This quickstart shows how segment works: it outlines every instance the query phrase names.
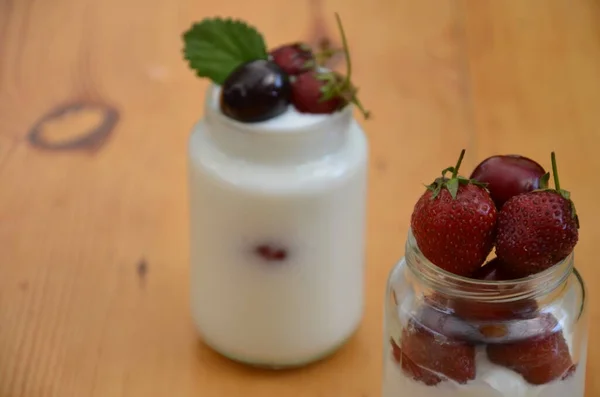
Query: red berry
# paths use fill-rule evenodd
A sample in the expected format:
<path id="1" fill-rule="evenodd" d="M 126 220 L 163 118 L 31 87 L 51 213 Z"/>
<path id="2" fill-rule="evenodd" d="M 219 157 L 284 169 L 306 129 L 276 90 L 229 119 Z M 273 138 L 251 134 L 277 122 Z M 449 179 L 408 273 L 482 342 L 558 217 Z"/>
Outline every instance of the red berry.
<path id="1" fill-rule="evenodd" d="M 310 47 L 302 43 L 294 43 L 281 46 L 271 51 L 270 54 L 274 63 L 275 63 L 289 75 L 298 75 L 315 67 L 315 57 Z"/>
<path id="2" fill-rule="evenodd" d="M 401 347 L 404 371 L 414 379 L 427 384 L 435 384 L 431 375 L 440 374 L 459 383 L 463 384 L 475 378 L 476 369 L 475 364 L 475 347 L 468 343 L 454 340 L 435 334 L 411 320 L 402 332 Z M 407 360 L 404 365 L 405 356 Z"/>
<path id="3" fill-rule="evenodd" d="M 518 300 L 511 302 L 488 302 L 475 300 L 457 299 L 448 303 L 448 306 L 452 308 L 458 317 L 471 321 L 498 322 L 503 322 L 520 319 L 526 319 L 535 317 L 538 306 L 534 299 Z M 495 258 L 471 275 L 472 279 L 491 281 L 507 281 L 513 278 L 505 273 L 502 263 L 498 258 Z M 497 336 L 503 336 L 496 332 L 501 328 L 487 325 L 479 327 L 481 332 L 485 335 L 495 332 Z M 500 285 L 494 288 L 501 289 Z"/>
<path id="4" fill-rule="evenodd" d="M 564 259 L 572 252 L 578 240 L 578 225 L 577 220 L 572 211 L 571 202 L 563 197 L 559 193 L 551 191 L 537 191 L 513 197 L 504 206 L 498 215 L 498 229 L 496 243 L 496 253 L 505 265 L 505 271 L 516 277 L 523 277 L 543 271 Z"/>
<path id="5" fill-rule="evenodd" d="M 555 156 L 553 152 L 551 155 L 555 189 L 546 189 L 515 196 L 505 203 L 498 217 L 498 230 L 496 244 L 496 254 L 504 264 L 505 271 L 515 277 L 523 277 L 543 271 L 566 258 L 573 250 L 578 240 L 578 232 L 579 224 L 574 205 L 570 198 L 570 193 L 561 189 L 558 176 Z"/>
<path id="6" fill-rule="evenodd" d="M 471 178 L 483 183 L 487 183 L 487 188 L 498 209 L 500 209 L 507 200 L 516 195 L 529 192 L 539 188 L 542 176 L 546 173 L 543 167 L 536 162 L 528 158 L 517 155 L 499 155 L 490 157 L 480 163 L 471 174 Z"/>
<path id="7" fill-rule="evenodd" d="M 328 81 L 318 78 L 321 74 L 315 71 L 310 71 L 297 76 L 292 85 L 291 102 L 300 113 L 324 114 L 328 114 L 336 112 L 346 105 L 347 102 L 340 96 L 334 96 L 326 100 L 322 100 L 323 96 L 323 89 L 326 85 Z M 336 75 L 336 78 L 342 79 L 340 76 Z"/>
<path id="8" fill-rule="evenodd" d="M 284 261 L 287 257 L 287 253 L 285 249 L 274 247 L 264 244 L 255 248 L 255 253 L 263 259 L 267 261 Z"/>
<path id="9" fill-rule="evenodd" d="M 395 361 L 399 363 L 401 362 L 401 349 L 393 339 L 390 339 L 390 342 L 392 346 L 392 354 L 394 358 Z"/>
<path id="10" fill-rule="evenodd" d="M 429 386 L 435 386 L 443 380 L 439 376 L 417 365 L 404 354 L 402 352 L 400 348 L 392 338 L 391 340 L 393 357 L 396 362 L 401 364 L 402 369 L 406 375 L 411 377 L 413 379 L 424 383 Z"/>
<path id="11" fill-rule="evenodd" d="M 509 368 L 523 376 L 527 382 L 536 385 L 546 384 L 560 378 L 568 377 L 574 370 L 573 365 L 568 346 L 562 333 L 563 332 L 559 332 L 522 341 L 504 344 L 491 344 L 487 345 L 487 354 L 491 362 Z"/>
<path id="12" fill-rule="evenodd" d="M 464 155 L 464 149 L 456 167 L 449 168 L 453 173 L 451 178 L 438 178 L 421 197 L 415 205 L 411 220 L 411 227 L 418 246 L 421 251 L 429 261 L 447 271 L 462 276 L 468 276 L 474 273 L 484 262 L 493 247 L 497 213 L 495 206 L 487 190 L 458 175 L 458 169 Z"/>

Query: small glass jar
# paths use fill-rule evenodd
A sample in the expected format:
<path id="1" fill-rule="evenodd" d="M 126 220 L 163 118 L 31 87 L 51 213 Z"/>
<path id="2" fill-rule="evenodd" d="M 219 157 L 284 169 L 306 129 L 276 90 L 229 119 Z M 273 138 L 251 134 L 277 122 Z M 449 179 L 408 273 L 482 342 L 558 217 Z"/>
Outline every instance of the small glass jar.
<path id="1" fill-rule="evenodd" d="M 274 368 L 304 365 L 330 354 L 347 341 L 360 324 L 363 310 L 364 237 L 367 170 L 367 139 L 353 116 L 351 105 L 331 115 L 308 115 L 298 113 L 291 107 L 285 114 L 261 123 L 241 123 L 224 116 L 218 106 L 219 87 L 211 87 L 208 92 L 204 118 L 194 127 L 189 142 L 189 171 L 191 246 L 191 308 L 194 321 L 205 342 L 215 350 L 234 360 L 254 365 Z"/>
<path id="2" fill-rule="evenodd" d="M 409 230 L 405 255 L 391 271 L 386 289 L 384 323 L 384 354 L 383 397 L 457 397 L 461 396 L 484 397 L 584 397 L 588 332 L 584 282 L 574 266 L 573 254 L 544 272 L 523 279 L 507 281 L 482 281 L 457 276 L 445 271 L 429 262 L 420 251 L 412 234 Z"/>

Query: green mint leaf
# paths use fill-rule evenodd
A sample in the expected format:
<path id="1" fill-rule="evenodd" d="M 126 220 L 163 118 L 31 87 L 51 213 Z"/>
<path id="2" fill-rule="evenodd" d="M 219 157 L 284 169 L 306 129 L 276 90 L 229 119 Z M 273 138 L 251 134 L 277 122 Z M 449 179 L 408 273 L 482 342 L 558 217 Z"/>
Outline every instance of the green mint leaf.
<path id="1" fill-rule="evenodd" d="M 198 77 L 207 77 L 217 84 L 221 85 L 231 73 L 235 69 L 243 63 L 255 60 L 268 58 L 266 46 L 263 37 L 256 29 L 242 21 L 230 19 L 214 18 L 209 18 L 196 23 L 187 31 L 183 34 L 184 46 L 184 57 L 188 62 L 191 69 L 195 70 Z"/>

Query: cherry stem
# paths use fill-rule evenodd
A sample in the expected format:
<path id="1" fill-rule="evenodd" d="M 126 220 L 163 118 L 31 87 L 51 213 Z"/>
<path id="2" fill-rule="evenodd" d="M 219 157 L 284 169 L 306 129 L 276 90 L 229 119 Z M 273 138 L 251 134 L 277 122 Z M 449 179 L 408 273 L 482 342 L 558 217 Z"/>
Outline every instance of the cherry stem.
<path id="1" fill-rule="evenodd" d="M 351 79 L 351 74 L 352 70 L 350 56 L 348 47 L 347 40 L 343 26 L 339 15 L 336 11 L 335 15 L 337 23 L 340 33 L 342 41 L 343 50 L 345 55 L 346 63 L 346 83 L 350 83 Z"/>
<path id="2" fill-rule="evenodd" d="M 465 154 L 465 149 L 462 150 L 457 163 L 453 170 L 452 179 L 456 178 L 458 176 L 458 172 Z"/>
<path id="3" fill-rule="evenodd" d="M 348 44 L 344 29 L 339 15 L 336 11 L 335 15 L 337 24 L 339 29 L 342 42 L 343 50 L 345 56 L 346 66 L 346 76 L 343 85 L 346 89 L 352 89 L 353 91 L 352 98 L 351 102 L 355 104 L 362 113 L 364 118 L 367 119 L 370 117 L 370 112 L 365 109 L 362 104 L 358 99 L 355 91 L 352 85 L 351 81 L 352 67 Z"/>
<path id="4" fill-rule="evenodd" d="M 555 188 L 558 191 L 560 191 L 560 186 L 558 174 L 557 167 L 555 152 L 551 152 L 551 159 Z"/>

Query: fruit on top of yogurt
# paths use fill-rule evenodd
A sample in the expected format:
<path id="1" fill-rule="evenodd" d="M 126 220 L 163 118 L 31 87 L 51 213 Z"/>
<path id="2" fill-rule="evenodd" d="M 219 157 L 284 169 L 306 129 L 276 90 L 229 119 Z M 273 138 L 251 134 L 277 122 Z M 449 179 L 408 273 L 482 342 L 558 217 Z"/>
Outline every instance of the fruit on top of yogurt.
<path id="1" fill-rule="evenodd" d="M 365 118 L 370 118 L 370 112 L 365 110 L 357 95 L 358 89 L 351 83 L 352 69 L 352 65 L 346 37 L 341 21 L 336 13 L 336 19 L 342 40 L 346 64 L 346 76 L 342 76 L 339 72 L 323 70 L 318 68 L 297 77 L 292 84 L 292 94 L 291 101 L 298 111 L 304 113 L 323 114 L 332 113 L 341 109 L 349 103 L 353 103 L 362 113 Z"/>
<path id="2" fill-rule="evenodd" d="M 563 260 L 572 252 L 578 240 L 578 232 L 579 224 L 575 208 L 568 191 L 561 189 L 554 151 L 551 156 L 555 185 L 555 189 L 550 189 L 543 185 L 540 190 L 515 196 L 505 203 L 498 216 L 498 226 L 496 242 L 496 254 L 504 265 L 504 270 L 515 277 L 523 277 L 543 271 Z"/>
<path id="3" fill-rule="evenodd" d="M 475 169 L 469 177 L 485 184 L 498 209 L 500 209 L 507 200 L 516 195 L 529 192 L 539 188 L 541 179 L 547 174 L 543 167 L 536 162 L 526 157 L 518 155 L 496 155 L 483 160 Z"/>
<path id="4" fill-rule="evenodd" d="M 460 276 L 468 276 L 474 273 L 484 262 L 493 247 L 497 215 L 496 208 L 487 190 L 479 182 L 459 176 L 459 170 L 465 151 L 463 150 L 455 167 L 450 167 L 442 171 L 442 177 L 436 179 L 428 188 L 415 205 L 411 219 L 412 232 L 421 251 L 428 260 L 442 269 Z M 446 176 L 450 172 L 450 177 Z"/>
<path id="5" fill-rule="evenodd" d="M 286 111 L 289 104 L 291 89 L 288 75 L 275 63 L 264 60 L 255 60 L 243 64 L 233 71 L 224 82 L 221 93 L 220 105 L 224 114 L 236 120 L 244 122 L 255 122 L 264 121 L 279 115 Z"/>
<path id="6" fill-rule="evenodd" d="M 333 113 L 344 107 L 347 103 L 345 99 L 340 96 L 333 96 L 326 100 L 322 99 L 324 90 L 327 82 L 320 78 L 320 74 L 316 71 L 311 71 L 298 76 L 292 84 L 292 88 L 291 101 L 297 110 L 302 113 L 323 114 Z M 344 78 L 338 75 L 333 75 L 340 81 Z"/>
<path id="7" fill-rule="evenodd" d="M 475 379 L 476 368 L 475 363 L 475 346 L 468 343 L 450 339 L 434 333 L 423 327 L 413 320 L 409 320 L 409 322 L 402 332 L 400 349 L 403 355 L 407 357 L 409 361 L 408 365 L 403 366 L 405 373 L 414 379 L 427 384 L 431 383 L 430 373 L 440 374 L 459 383 L 464 384 L 471 380 Z M 427 378 L 420 372 L 415 369 L 427 371 Z"/>
<path id="8" fill-rule="evenodd" d="M 527 382 L 534 385 L 541 385 L 563 378 L 568 377 L 573 370 L 573 364 L 567 343 L 561 331 L 551 334 L 521 341 L 503 344 L 488 344 L 486 348 L 487 355 L 491 362 L 508 368 L 522 375 Z"/>
<path id="9" fill-rule="evenodd" d="M 294 43 L 283 45 L 271 51 L 270 54 L 272 61 L 276 64 L 285 72 L 291 76 L 300 74 L 306 72 L 315 68 L 316 60 L 311 47 L 303 43 Z"/>
<path id="10" fill-rule="evenodd" d="M 414 363 L 409 357 L 404 354 L 396 342 L 391 338 L 392 351 L 392 355 L 395 361 L 400 364 L 403 371 L 413 379 L 422 382 L 429 386 L 434 386 L 438 384 L 442 381 L 442 378 L 429 370 Z"/>
<path id="11" fill-rule="evenodd" d="M 319 60 L 326 60 L 339 51 L 327 48 L 319 54 L 315 54 L 310 47 L 302 43 L 287 44 L 274 49 L 268 55 L 266 45 L 262 35 L 253 27 L 240 20 L 217 18 L 207 18 L 195 24 L 183 34 L 184 44 L 184 57 L 198 76 L 211 79 L 215 84 L 223 86 L 220 104 L 224 114 L 239 121 L 246 122 L 262 121 L 278 116 L 288 109 L 290 94 L 289 81 L 291 77 L 294 84 L 294 104 L 302 113 L 332 113 L 351 103 L 358 107 L 366 118 L 370 115 L 363 107 L 357 96 L 357 89 L 351 81 L 351 65 L 346 37 L 339 17 L 336 13 L 336 18 L 342 37 L 347 66 L 346 77 L 337 72 L 324 69 L 319 64 Z M 312 79 L 318 80 L 316 85 Z"/>

